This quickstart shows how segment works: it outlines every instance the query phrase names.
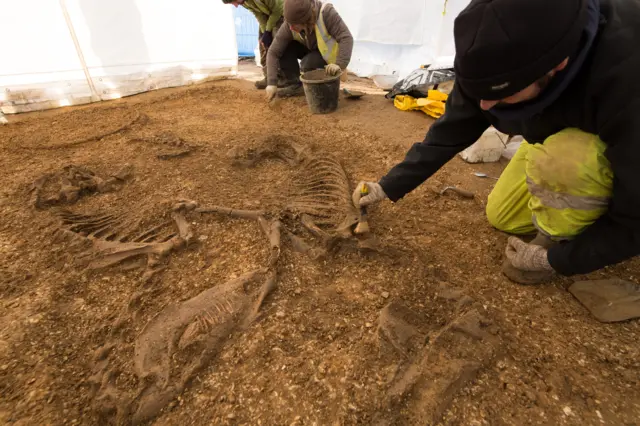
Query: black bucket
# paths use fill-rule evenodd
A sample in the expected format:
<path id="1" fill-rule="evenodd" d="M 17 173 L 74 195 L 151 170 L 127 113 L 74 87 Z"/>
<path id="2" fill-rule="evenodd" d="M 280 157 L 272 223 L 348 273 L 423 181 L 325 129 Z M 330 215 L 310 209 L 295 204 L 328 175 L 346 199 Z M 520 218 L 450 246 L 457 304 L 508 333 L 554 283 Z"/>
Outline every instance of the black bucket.
<path id="1" fill-rule="evenodd" d="M 341 73 L 336 76 L 330 76 L 326 74 L 324 68 L 311 71 L 305 72 L 301 77 L 307 102 L 312 113 L 315 114 L 325 114 L 333 112 L 337 109 L 339 99 L 340 79 Z"/>

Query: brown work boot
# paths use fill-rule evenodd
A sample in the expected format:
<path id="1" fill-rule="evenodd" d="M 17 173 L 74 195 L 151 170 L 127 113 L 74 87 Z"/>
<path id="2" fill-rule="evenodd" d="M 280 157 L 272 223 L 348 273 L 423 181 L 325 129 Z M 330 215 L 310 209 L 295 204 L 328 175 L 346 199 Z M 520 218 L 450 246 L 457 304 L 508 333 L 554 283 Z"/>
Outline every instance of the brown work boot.
<path id="1" fill-rule="evenodd" d="M 526 271 L 515 268 L 509 261 L 509 260 L 505 258 L 502 268 L 503 274 L 512 281 L 521 284 L 528 285 L 541 284 L 552 280 L 555 275 L 555 271 Z M 539 232 L 534 239 L 529 244 L 538 245 L 548 249 L 555 244 L 551 238 Z"/>
<path id="2" fill-rule="evenodd" d="M 296 83 L 287 85 L 287 86 L 281 89 L 277 92 L 278 97 L 282 98 L 300 96 L 304 96 L 304 89 L 301 82 Z"/>
<path id="3" fill-rule="evenodd" d="M 264 78 L 263 79 L 254 83 L 257 90 L 265 90 L 268 85 L 267 80 L 268 79 Z M 281 78 L 278 80 L 277 87 L 280 88 L 284 88 L 291 84 L 287 81 Z"/>
<path id="4" fill-rule="evenodd" d="M 261 90 L 265 90 L 268 84 L 267 81 L 266 77 L 261 80 L 255 82 L 255 85 L 256 89 Z"/>

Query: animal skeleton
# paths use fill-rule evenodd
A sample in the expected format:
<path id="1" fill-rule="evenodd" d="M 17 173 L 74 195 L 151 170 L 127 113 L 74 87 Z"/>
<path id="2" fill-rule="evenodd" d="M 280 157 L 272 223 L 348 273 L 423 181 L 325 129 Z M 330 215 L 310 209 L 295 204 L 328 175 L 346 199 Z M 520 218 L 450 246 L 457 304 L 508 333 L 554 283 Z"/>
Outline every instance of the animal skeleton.
<path id="1" fill-rule="evenodd" d="M 337 240 L 352 237 L 351 229 L 359 220 L 358 212 L 352 203 L 350 182 L 342 165 L 335 157 L 323 152 L 315 152 L 297 145 L 281 142 L 277 137 L 267 141 L 267 147 L 250 150 L 243 155 L 233 154 L 233 164 L 240 167 L 254 167 L 266 159 L 280 159 L 289 165 L 299 168 L 293 189 L 289 197 L 290 201 L 284 206 L 282 214 L 299 219 L 301 224 L 314 236 L 322 241 L 325 248 L 329 248 L 335 244 Z"/>
<path id="2" fill-rule="evenodd" d="M 64 167 L 61 172 L 46 174 L 35 181 L 31 187 L 32 197 L 31 204 L 38 209 L 61 204 L 70 204 L 74 203 L 83 195 L 89 193 L 104 193 L 113 191 L 133 175 L 133 170 L 130 165 L 126 165 L 114 174 L 106 178 L 99 176 L 92 171 L 82 166 L 69 165 Z"/>
<path id="3" fill-rule="evenodd" d="M 180 394 L 194 375 L 209 362 L 211 358 L 217 354 L 231 333 L 238 329 L 245 329 L 255 319 L 264 300 L 275 288 L 275 271 L 256 270 L 218 286 L 213 287 L 186 301 L 166 308 L 148 323 L 136 341 L 134 360 L 136 373 L 142 385 L 132 405 L 137 405 L 132 417 L 133 424 L 138 424 L 156 417 L 165 405 Z M 198 344 L 197 356 L 180 375 L 171 369 L 171 358 Z M 266 276 L 264 283 L 259 290 L 247 293 L 247 287 L 258 278 Z"/>
<path id="4" fill-rule="evenodd" d="M 186 203 L 178 203 L 173 208 L 171 214 L 172 221 L 164 221 L 158 225 L 139 231 L 139 221 L 130 222 L 121 216 L 108 214 L 85 215 L 64 211 L 59 212 L 62 222 L 62 228 L 63 232 L 74 234 L 84 238 L 91 242 L 92 259 L 88 265 L 89 269 L 101 269 L 118 264 L 130 259 L 145 256 L 147 269 L 145 279 L 151 278 L 157 271 L 156 267 L 169 253 L 187 246 L 193 237 L 191 226 L 185 217 L 186 212 L 195 207 Z"/>
<path id="5" fill-rule="evenodd" d="M 338 241 L 352 236 L 351 229 L 358 220 L 357 210 L 352 205 L 349 181 L 343 168 L 335 158 L 323 154 L 319 155 L 292 145 L 279 143 L 269 149 L 248 152 L 245 158 L 237 157 L 236 165 L 252 167 L 265 158 L 282 160 L 301 169 L 288 202 L 279 213 L 271 214 L 262 210 L 240 210 L 219 206 L 200 206 L 195 202 L 182 200 L 173 207 L 171 214 L 174 226 L 167 222 L 135 234 L 131 231 L 140 227 L 113 215 L 80 215 L 67 212 L 61 213 L 64 228 L 91 241 L 95 258 L 89 263 L 91 268 L 104 268 L 141 255 L 147 256 L 148 272 L 152 271 L 159 259 L 188 244 L 194 235 L 185 216 L 189 213 L 213 214 L 254 221 L 259 224 L 268 240 L 271 258 L 266 268 L 247 273 L 239 278 L 211 288 L 184 302 L 168 306 L 148 323 L 136 340 L 134 362 L 140 385 L 138 392 L 132 399 L 121 396 L 112 384 L 113 371 L 109 369 L 104 351 L 96 359 L 97 404 L 105 407 L 103 411 L 117 410 L 121 419 L 132 419 L 134 424 L 147 421 L 158 415 L 162 409 L 183 391 L 193 376 L 217 354 L 230 334 L 236 330 L 248 327 L 257 316 L 264 299 L 275 289 L 281 249 L 281 235 L 284 231 L 295 249 L 316 258 L 320 257 Z M 323 243 L 323 247 L 313 247 L 293 232 L 297 222 Z M 190 358 L 190 362 L 180 373 L 173 371 L 171 359 L 177 356 Z M 250 290 L 255 281 L 263 281 L 262 287 Z M 104 348 L 115 347 L 111 341 Z"/>

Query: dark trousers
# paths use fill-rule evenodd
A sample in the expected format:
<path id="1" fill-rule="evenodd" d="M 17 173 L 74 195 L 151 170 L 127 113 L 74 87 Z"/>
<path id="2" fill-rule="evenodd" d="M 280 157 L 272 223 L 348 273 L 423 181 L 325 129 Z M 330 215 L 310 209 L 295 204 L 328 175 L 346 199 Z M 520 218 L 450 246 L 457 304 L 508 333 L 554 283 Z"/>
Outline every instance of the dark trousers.
<path id="1" fill-rule="evenodd" d="M 300 82 L 300 71 L 304 72 L 324 68 L 327 64 L 321 54 L 317 49 L 313 50 L 309 50 L 306 46 L 296 41 L 291 41 L 280 60 L 280 68 L 285 77 L 288 82 Z M 300 58 L 300 63 L 297 62 Z"/>
<path id="2" fill-rule="evenodd" d="M 267 57 L 268 49 L 259 41 L 260 61 L 265 79 L 267 76 Z M 282 17 L 277 23 L 272 32 L 274 39 L 277 33 L 280 27 L 284 21 Z M 259 40 L 262 37 L 263 32 L 261 30 L 259 33 Z"/>

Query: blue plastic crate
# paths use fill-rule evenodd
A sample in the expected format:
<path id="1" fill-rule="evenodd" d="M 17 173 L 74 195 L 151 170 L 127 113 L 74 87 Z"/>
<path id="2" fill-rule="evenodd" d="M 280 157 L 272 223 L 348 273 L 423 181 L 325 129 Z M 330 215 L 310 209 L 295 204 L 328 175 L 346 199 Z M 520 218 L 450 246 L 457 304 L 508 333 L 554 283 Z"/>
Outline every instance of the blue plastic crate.
<path id="1" fill-rule="evenodd" d="M 241 57 L 253 57 L 255 54 L 255 50 L 258 45 L 259 25 L 253 14 L 243 7 L 234 8 L 234 17 L 236 32 L 238 51 L 238 55 Z"/>

